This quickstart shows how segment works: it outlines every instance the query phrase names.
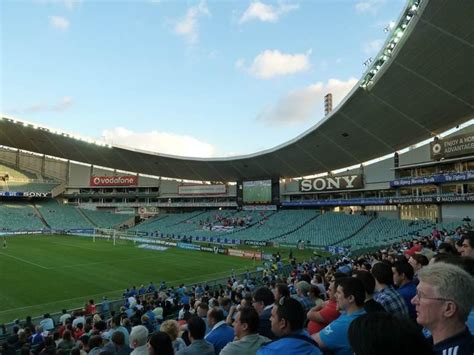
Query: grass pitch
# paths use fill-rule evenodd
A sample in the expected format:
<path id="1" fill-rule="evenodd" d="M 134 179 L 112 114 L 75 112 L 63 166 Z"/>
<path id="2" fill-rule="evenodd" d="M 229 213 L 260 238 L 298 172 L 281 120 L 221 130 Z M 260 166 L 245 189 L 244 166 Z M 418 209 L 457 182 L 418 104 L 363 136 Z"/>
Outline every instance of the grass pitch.
<path id="1" fill-rule="evenodd" d="M 140 249 L 132 242 L 121 241 L 115 246 L 109 241 L 97 238 L 94 243 L 91 238 L 71 236 L 30 235 L 7 238 L 9 247 L 0 250 L 0 323 L 12 321 L 17 318 L 23 319 L 28 315 L 35 317 L 47 312 L 53 313 L 65 308 L 69 309 L 80 307 L 91 297 L 98 303 L 105 294 L 111 299 L 120 298 L 124 289 L 133 285 L 138 287 L 142 284 L 148 285 L 151 280 L 158 286 L 161 280 L 166 280 L 168 285 L 185 284 L 228 277 L 232 269 L 237 273 L 254 269 L 254 261 L 235 257 L 171 248 L 165 251 L 159 251 Z"/>

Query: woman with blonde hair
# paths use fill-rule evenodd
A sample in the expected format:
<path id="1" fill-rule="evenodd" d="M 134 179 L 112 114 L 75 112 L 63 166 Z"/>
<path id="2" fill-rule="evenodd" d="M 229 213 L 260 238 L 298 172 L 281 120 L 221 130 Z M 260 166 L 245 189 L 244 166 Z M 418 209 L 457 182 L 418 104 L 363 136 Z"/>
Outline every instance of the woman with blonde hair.
<path id="1" fill-rule="evenodd" d="M 161 324 L 160 331 L 167 333 L 171 339 L 173 347 L 175 353 L 182 349 L 186 347 L 186 344 L 182 338 L 179 338 L 179 335 L 180 331 L 178 322 L 174 320 L 167 320 Z"/>

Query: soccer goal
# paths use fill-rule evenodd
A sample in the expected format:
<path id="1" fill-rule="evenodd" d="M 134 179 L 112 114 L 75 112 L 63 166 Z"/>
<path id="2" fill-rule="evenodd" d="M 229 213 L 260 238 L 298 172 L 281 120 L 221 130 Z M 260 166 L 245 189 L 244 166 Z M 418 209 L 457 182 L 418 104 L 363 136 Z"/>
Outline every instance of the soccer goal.
<path id="1" fill-rule="evenodd" d="M 128 242 L 132 242 L 137 243 L 136 236 L 135 232 L 131 233 L 127 231 L 119 231 L 114 229 L 96 228 L 94 230 L 93 241 L 95 242 L 96 238 L 101 238 L 110 241 L 115 245 L 119 243 L 123 244 Z"/>

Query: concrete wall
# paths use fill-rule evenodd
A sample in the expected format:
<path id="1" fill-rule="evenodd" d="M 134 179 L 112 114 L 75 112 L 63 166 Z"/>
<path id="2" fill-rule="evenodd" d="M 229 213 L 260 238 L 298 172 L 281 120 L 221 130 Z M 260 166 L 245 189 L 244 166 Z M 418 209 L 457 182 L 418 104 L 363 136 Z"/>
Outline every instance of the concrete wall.
<path id="1" fill-rule="evenodd" d="M 474 220 L 474 204 L 456 204 L 448 205 L 450 204 L 445 204 L 441 206 L 441 210 L 443 222 L 458 221 L 467 216 Z"/>
<path id="2" fill-rule="evenodd" d="M 70 168 L 69 182 L 69 186 L 87 187 L 90 183 L 90 166 L 82 165 L 71 163 Z"/>

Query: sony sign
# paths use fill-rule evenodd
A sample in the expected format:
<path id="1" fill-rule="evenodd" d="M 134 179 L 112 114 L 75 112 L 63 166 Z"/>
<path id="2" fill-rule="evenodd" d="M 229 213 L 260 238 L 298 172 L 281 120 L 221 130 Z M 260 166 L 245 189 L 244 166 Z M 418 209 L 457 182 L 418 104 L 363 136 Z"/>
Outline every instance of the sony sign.
<path id="1" fill-rule="evenodd" d="M 51 196 L 51 193 L 33 192 L 23 192 L 23 196 L 26 197 L 47 197 Z"/>
<path id="2" fill-rule="evenodd" d="M 336 190 L 343 190 L 363 188 L 362 175 L 347 175 L 345 176 L 337 176 L 331 177 L 329 176 L 312 179 L 304 179 L 300 181 L 300 192 L 314 192 Z"/>

